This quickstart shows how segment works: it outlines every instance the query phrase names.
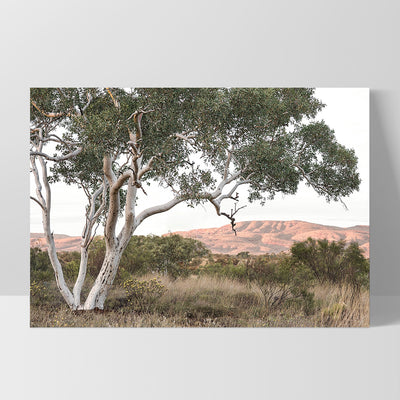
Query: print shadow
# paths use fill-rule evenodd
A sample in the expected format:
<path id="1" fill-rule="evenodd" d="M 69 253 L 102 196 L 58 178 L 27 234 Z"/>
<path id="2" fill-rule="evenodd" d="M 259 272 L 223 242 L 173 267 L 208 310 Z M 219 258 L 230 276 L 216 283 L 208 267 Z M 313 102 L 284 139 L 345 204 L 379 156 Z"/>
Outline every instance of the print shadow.
<path id="1" fill-rule="evenodd" d="M 370 176 L 371 180 L 370 195 L 370 214 L 371 236 L 370 240 L 371 268 L 371 293 L 370 318 L 371 326 L 379 326 L 396 324 L 400 323 L 400 267 L 399 263 L 400 245 L 399 231 L 400 227 L 400 197 L 399 193 L 400 171 L 396 171 L 396 163 L 393 157 L 394 152 L 390 150 L 390 146 L 399 134 L 400 124 L 396 119 L 397 110 L 399 106 L 399 94 L 393 91 L 373 90 L 370 97 Z"/>

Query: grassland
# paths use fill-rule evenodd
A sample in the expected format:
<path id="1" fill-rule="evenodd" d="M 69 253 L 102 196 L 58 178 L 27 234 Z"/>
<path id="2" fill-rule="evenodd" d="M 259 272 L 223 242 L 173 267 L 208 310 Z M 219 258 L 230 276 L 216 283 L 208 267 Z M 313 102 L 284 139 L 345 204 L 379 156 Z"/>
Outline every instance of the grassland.
<path id="1" fill-rule="evenodd" d="M 223 277 L 193 275 L 186 278 L 172 279 L 166 276 L 157 276 L 158 281 L 163 288 L 162 293 L 157 296 L 148 295 L 137 298 L 134 303 L 123 285 L 116 284 L 111 290 L 104 310 L 86 311 L 72 311 L 64 304 L 54 284 L 43 285 L 39 283 L 31 295 L 31 327 L 37 327 L 363 327 L 369 325 L 369 293 L 366 288 L 356 293 L 350 286 L 331 284 L 317 284 L 310 289 L 314 296 L 311 302 L 305 302 L 298 299 L 289 299 L 274 307 L 265 305 L 264 297 L 257 285 Z M 139 278 L 141 282 L 148 282 L 156 276 L 148 274 Z"/>

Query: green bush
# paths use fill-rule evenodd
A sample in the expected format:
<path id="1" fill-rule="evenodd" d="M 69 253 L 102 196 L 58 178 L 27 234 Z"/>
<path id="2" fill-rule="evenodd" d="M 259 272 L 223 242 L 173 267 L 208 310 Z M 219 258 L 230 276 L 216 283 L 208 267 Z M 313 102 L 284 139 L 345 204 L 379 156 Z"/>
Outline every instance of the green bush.
<path id="1" fill-rule="evenodd" d="M 123 284 L 123 288 L 124 288 L 127 296 L 128 304 L 133 307 L 137 311 L 143 311 L 148 312 L 156 300 L 164 294 L 167 290 L 160 280 L 156 278 L 154 278 L 148 281 L 144 280 L 142 281 L 135 278 L 126 280 Z"/>
<path id="2" fill-rule="evenodd" d="M 35 281 L 39 282 L 44 281 L 50 281 L 54 279 L 54 275 L 53 271 L 47 251 L 43 251 L 39 248 L 30 248 L 30 272 L 31 282 Z"/>
<path id="3" fill-rule="evenodd" d="M 121 259 L 120 268 L 133 275 L 138 275 L 148 273 L 161 273 L 174 278 L 187 276 L 195 272 L 203 257 L 207 256 L 209 252 L 201 242 L 190 238 L 184 238 L 178 235 L 159 236 L 150 235 L 146 236 L 133 236 L 130 241 Z M 95 277 L 100 270 L 105 254 L 105 244 L 103 239 L 95 239 L 91 246 L 91 250 L 89 254 L 88 271 L 90 275 Z"/>
<path id="4" fill-rule="evenodd" d="M 221 263 L 221 258 L 216 260 L 220 262 L 214 262 L 208 263 L 203 267 L 201 268 L 200 273 L 202 275 L 219 276 L 217 277 L 235 279 L 241 281 L 247 280 L 247 269 L 245 263 L 235 263 L 231 261 L 230 263 Z"/>
<path id="5" fill-rule="evenodd" d="M 36 305 L 42 305 L 47 300 L 48 296 L 47 290 L 43 283 L 35 280 L 33 280 L 30 285 L 30 296 L 31 304 Z"/>
<path id="6" fill-rule="evenodd" d="M 248 261 L 247 266 L 247 274 L 249 281 L 259 289 L 263 297 L 265 306 L 267 310 L 277 307 L 289 300 L 299 299 L 306 303 L 310 303 L 306 306 L 310 309 L 313 298 L 308 290 L 313 285 L 313 275 L 309 268 L 303 264 L 294 262 L 290 256 L 286 255 L 273 256 L 267 255 L 257 257 Z"/>
<path id="7" fill-rule="evenodd" d="M 303 299 L 302 305 L 303 311 L 307 316 L 312 315 L 315 313 L 317 305 L 315 298 L 315 294 L 304 289 L 301 293 L 302 301 Z"/>
<path id="8" fill-rule="evenodd" d="M 369 283 L 369 261 L 362 255 L 362 250 L 357 243 L 353 242 L 346 247 L 346 241 L 330 242 L 327 240 L 315 240 L 309 237 L 306 241 L 295 243 L 291 248 L 291 253 L 294 260 L 302 263 L 308 267 L 313 273 L 316 278 L 321 282 L 327 281 L 333 283 L 338 284 L 349 283 L 356 291 L 363 287 L 368 287 Z"/>

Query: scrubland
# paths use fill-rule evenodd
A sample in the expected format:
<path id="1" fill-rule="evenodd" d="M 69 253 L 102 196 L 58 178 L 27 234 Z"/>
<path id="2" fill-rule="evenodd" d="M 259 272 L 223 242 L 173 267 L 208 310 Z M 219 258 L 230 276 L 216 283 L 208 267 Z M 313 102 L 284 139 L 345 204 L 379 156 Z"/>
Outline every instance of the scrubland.
<path id="1" fill-rule="evenodd" d="M 294 244 L 289 253 L 253 255 L 246 252 L 233 256 L 222 254 L 211 254 L 200 242 L 175 235 L 167 237 L 133 237 L 121 263 L 116 279 L 111 287 L 103 310 L 83 311 L 71 311 L 64 302 L 56 286 L 48 254 L 38 249 L 31 249 L 31 326 L 36 327 L 360 327 L 369 325 L 369 260 L 365 259 L 358 243 L 332 242 L 310 239 Z M 96 241 L 89 259 L 88 271 L 81 298 L 87 295 L 101 267 L 104 256 L 104 242 Z M 79 253 L 59 253 L 67 284 L 72 287 L 79 270 Z"/>
<path id="2" fill-rule="evenodd" d="M 300 299 L 287 300 L 282 304 L 268 308 L 260 289 L 255 285 L 244 283 L 227 278 L 200 276 L 174 279 L 163 276 L 156 278 L 166 288 L 161 295 L 153 298 L 148 294 L 134 304 L 130 304 L 127 292 L 120 286 L 114 287 L 111 291 L 104 310 L 84 311 L 72 311 L 62 303 L 62 299 L 53 300 L 58 294 L 55 287 L 47 287 L 49 301 L 31 302 L 31 327 L 37 327 L 361 327 L 369 325 L 369 293 L 366 289 L 355 294 L 350 286 L 341 286 L 330 284 L 318 284 L 310 290 L 315 295 L 312 304 L 306 304 Z M 141 276 L 139 281 L 150 281 L 154 275 Z"/>

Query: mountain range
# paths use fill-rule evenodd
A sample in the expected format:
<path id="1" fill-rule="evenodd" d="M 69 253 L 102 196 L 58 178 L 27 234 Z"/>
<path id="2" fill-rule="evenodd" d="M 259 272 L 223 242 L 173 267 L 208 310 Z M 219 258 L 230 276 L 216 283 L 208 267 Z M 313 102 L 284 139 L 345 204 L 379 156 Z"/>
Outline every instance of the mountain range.
<path id="1" fill-rule="evenodd" d="M 358 242 L 360 246 L 364 251 L 365 257 L 369 258 L 369 226 L 361 225 L 345 228 L 318 224 L 301 221 L 291 220 L 293 221 L 250 221 L 238 222 L 236 226 L 237 236 L 232 230 L 231 225 L 226 225 L 219 228 L 201 229 L 196 229 L 188 231 L 179 231 L 174 233 L 187 237 L 196 239 L 202 242 L 214 253 L 222 253 L 235 255 L 236 253 L 247 251 L 252 254 L 276 253 L 289 250 L 292 244 L 296 241 L 301 241 L 305 240 L 309 237 L 316 239 L 327 239 L 330 241 L 344 240 L 349 243 L 353 241 Z"/>
<path id="2" fill-rule="evenodd" d="M 246 251 L 253 254 L 276 253 L 289 250 L 294 241 L 302 241 L 310 237 L 315 239 L 342 240 L 358 242 L 364 253 L 365 257 L 369 258 L 369 226 L 361 225 L 345 228 L 293 220 L 291 221 L 250 221 L 238 222 L 236 226 L 237 236 L 232 230 L 231 225 L 226 225 L 222 227 L 173 232 L 182 236 L 191 238 L 201 241 L 214 253 L 222 253 L 234 255 Z M 80 251 L 80 237 L 54 234 L 57 251 Z M 34 247 L 47 248 L 43 234 L 31 233 L 30 246 Z"/>

